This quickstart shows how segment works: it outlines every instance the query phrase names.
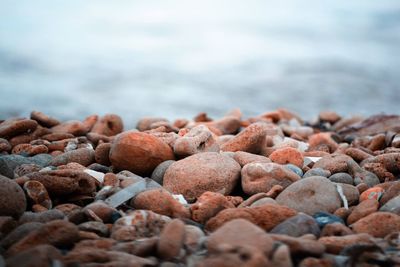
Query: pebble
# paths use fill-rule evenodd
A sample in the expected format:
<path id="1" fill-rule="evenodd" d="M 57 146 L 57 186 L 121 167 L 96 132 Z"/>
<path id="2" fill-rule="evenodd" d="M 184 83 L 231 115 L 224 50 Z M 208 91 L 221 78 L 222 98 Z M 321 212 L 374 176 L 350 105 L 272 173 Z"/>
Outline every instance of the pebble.
<path id="1" fill-rule="evenodd" d="M 265 141 L 265 137 L 267 133 L 268 128 L 265 123 L 253 123 L 247 127 L 233 138 L 220 146 L 222 151 L 233 151 L 231 152 L 242 151 L 257 154 L 259 153 L 262 146 Z"/>
<path id="2" fill-rule="evenodd" d="M 350 225 L 362 218 L 377 211 L 379 206 L 379 202 L 375 199 L 368 199 L 361 202 L 356 206 L 347 218 L 347 223 Z"/>
<path id="3" fill-rule="evenodd" d="M 189 156 L 197 153 L 208 152 L 219 152 L 220 148 L 214 137 L 212 132 L 204 125 L 200 125 L 193 128 L 187 133 L 183 136 L 177 139 L 174 144 L 173 148 L 176 155 L 183 156 Z"/>
<path id="4" fill-rule="evenodd" d="M 285 235 L 277 234 L 269 234 L 269 235 L 274 241 L 283 243 L 284 244 L 288 246 L 292 255 L 297 256 L 305 257 L 306 256 L 320 256 L 324 253 L 326 249 L 325 245 L 320 243 L 315 240 L 313 240 L 302 238 L 298 238 Z"/>
<path id="5" fill-rule="evenodd" d="M 151 189 L 140 193 L 135 197 L 131 200 L 130 205 L 136 209 L 150 210 L 157 213 L 174 218 L 190 218 L 190 212 L 188 208 L 187 208 L 172 196 L 167 190 L 163 189 Z"/>
<path id="6" fill-rule="evenodd" d="M 292 164 L 287 164 L 283 166 L 287 167 L 286 168 L 290 170 L 296 174 L 300 177 L 304 176 L 303 175 L 303 170 L 300 168 Z"/>
<path id="7" fill-rule="evenodd" d="M 213 231 L 228 221 L 235 219 L 241 218 L 246 219 L 262 228 L 267 231 L 272 230 L 275 226 L 289 218 L 296 215 L 296 211 L 287 207 L 278 205 L 266 204 L 258 207 L 244 208 L 231 208 L 225 209 L 220 212 L 215 216 L 208 221 L 205 226 L 207 230 Z"/>
<path id="8" fill-rule="evenodd" d="M 79 149 L 78 149 L 66 152 L 52 159 L 52 160 L 49 165 L 56 166 L 65 165 L 72 162 L 78 163 L 82 165 L 83 166 L 87 166 L 95 162 L 95 153 L 93 149 L 91 148 L 81 148 Z"/>
<path id="9" fill-rule="evenodd" d="M 221 155 L 215 152 L 205 152 L 190 156 L 186 158 L 173 163 L 167 170 L 164 176 L 163 183 L 163 187 L 175 194 L 181 194 L 189 201 L 193 201 L 203 193 L 207 191 L 219 192 L 225 195 L 230 194 L 240 178 L 240 166 L 236 161 L 229 157 Z"/>
<path id="10" fill-rule="evenodd" d="M 40 182 L 36 181 L 27 181 L 24 185 L 23 187 L 26 193 L 26 195 L 34 204 L 38 204 L 48 209 L 52 209 L 52 202 L 45 187 Z"/>
<path id="11" fill-rule="evenodd" d="M 159 164 L 154 170 L 151 176 L 151 180 L 152 179 L 161 185 L 163 185 L 164 176 L 167 170 L 175 161 L 173 160 L 168 160 Z"/>
<path id="12" fill-rule="evenodd" d="M 18 184 L 14 181 L 4 176 L 0 175 L 0 216 L 11 216 L 17 219 L 23 214 L 27 206 L 25 194 Z"/>
<path id="13" fill-rule="evenodd" d="M 382 196 L 384 192 L 384 189 L 380 187 L 372 187 L 362 192 L 360 195 L 359 201 L 361 202 L 366 200 L 369 199 L 374 199 L 379 201 Z"/>
<path id="14" fill-rule="evenodd" d="M 249 163 L 242 168 L 241 173 L 242 179 L 241 181 L 243 190 L 245 193 L 250 195 L 261 192 L 267 192 L 272 189 L 273 185 L 279 185 L 285 188 L 292 184 L 294 182 L 300 180 L 300 176 L 289 170 L 283 166 L 276 163 Z"/>
<path id="15" fill-rule="evenodd" d="M 398 196 L 391 199 L 378 210 L 382 211 L 391 212 L 396 214 L 399 215 L 400 215 L 400 196 Z"/>
<path id="16" fill-rule="evenodd" d="M 30 115 L 30 117 L 31 119 L 36 121 L 41 125 L 45 127 L 52 127 L 57 125 L 60 124 L 60 121 L 45 114 L 39 111 L 32 111 Z"/>
<path id="17" fill-rule="evenodd" d="M 233 159 L 239 163 L 241 167 L 243 167 L 247 164 L 252 163 L 270 163 L 271 161 L 270 159 L 264 156 L 260 155 L 258 155 L 242 151 L 236 151 L 233 156 Z"/>
<path id="18" fill-rule="evenodd" d="M 341 207 L 341 200 L 336 190 L 336 186 L 325 177 L 314 176 L 299 180 L 290 185 L 281 193 L 280 193 L 276 199 L 277 203 L 307 214 L 312 215 L 319 211 L 332 212 Z"/>
<path id="19" fill-rule="evenodd" d="M 353 178 L 347 173 L 336 173 L 330 176 L 329 175 L 329 180 L 330 180 L 335 183 L 341 183 L 353 185 Z"/>
<path id="20" fill-rule="evenodd" d="M 43 244 L 44 245 L 39 245 L 23 251 L 14 256 L 10 257 L 6 260 L 6 266 L 12 267 L 33 266 L 38 266 L 49 267 L 56 264 L 61 264 L 62 260 L 62 254 L 58 249 L 51 245 Z"/>
<path id="21" fill-rule="evenodd" d="M 18 118 L 12 118 L 14 119 L 9 119 L 4 121 L 0 123 L 0 138 L 10 138 L 18 135 L 21 134 L 32 132 L 37 128 L 38 124 L 36 121 L 28 119 Z"/>
<path id="22" fill-rule="evenodd" d="M 118 134 L 122 132 L 123 130 L 123 123 L 121 117 L 115 114 L 106 114 L 98 120 L 96 122 L 91 129 L 91 132 L 94 133 L 107 136 L 113 136 Z"/>
<path id="23" fill-rule="evenodd" d="M 335 223 L 326 224 L 323 228 L 321 232 L 321 237 L 326 236 L 342 236 L 354 234 L 354 233 L 350 228 L 343 224 L 338 222 L 333 222 Z"/>
<path id="24" fill-rule="evenodd" d="M 400 216 L 389 212 L 382 212 L 378 211 L 380 212 L 375 212 L 366 216 L 366 217 L 362 218 L 350 226 L 354 232 L 359 233 L 367 233 L 375 237 L 380 237 L 382 238 L 391 233 L 400 231 Z"/>
<path id="25" fill-rule="evenodd" d="M 0 174 L 10 178 L 14 178 L 14 170 L 19 166 L 23 164 L 34 164 L 39 166 L 44 167 L 48 166 L 51 162 L 52 156 L 48 154 L 41 154 L 31 157 L 26 157 L 19 155 L 6 155 L 0 156 Z"/>
<path id="26" fill-rule="evenodd" d="M 273 228 L 269 233 L 278 234 L 282 234 L 294 237 L 300 237 L 306 234 L 312 234 L 317 237 L 320 235 L 320 228 L 318 224 L 313 217 L 303 213 L 298 213 L 297 215 L 290 218 L 284 221 Z"/>
<path id="27" fill-rule="evenodd" d="M 363 245 L 369 245 L 374 244 L 374 242 L 371 236 L 367 234 L 349 234 L 351 235 L 339 236 L 326 236 L 322 237 L 317 241 L 326 246 L 326 251 L 329 253 L 335 254 L 339 254 L 345 247 L 354 244 Z"/>
<path id="28" fill-rule="evenodd" d="M 160 235 L 157 246 L 157 252 L 161 259 L 166 260 L 172 260 L 179 257 L 184 244 L 186 230 L 185 232 L 185 225 L 182 221 L 178 219 L 174 219 L 167 223 L 163 229 Z"/>
<path id="29" fill-rule="evenodd" d="M 303 156 L 300 151 L 294 148 L 290 147 L 285 147 L 287 148 L 282 148 L 278 149 L 271 153 L 269 157 L 273 162 L 284 165 L 285 164 L 292 164 L 300 168 L 304 167 L 303 166 L 304 160 Z"/>
<path id="30" fill-rule="evenodd" d="M 330 171 L 322 169 L 323 168 L 313 168 L 309 170 L 303 175 L 303 178 L 307 178 L 313 176 L 318 176 L 327 177 L 327 178 L 331 176 L 331 175 Z"/>
<path id="31" fill-rule="evenodd" d="M 115 168 L 119 170 L 128 170 L 139 175 L 150 175 L 157 166 L 162 162 L 174 159 L 174 155 L 172 150 L 169 146 L 150 134 L 138 132 L 128 131 L 117 135 L 110 149 L 110 161 Z"/>
<path id="32" fill-rule="evenodd" d="M 101 143 L 96 147 L 94 155 L 95 159 L 96 162 L 100 164 L 108 166 L 111 165 L 110 159 L 109 156 L 111 147 L 111 143 Z"/>
<path id="33" fill-rule="evenodd" d="M 207 248 L 211 253 L 220 251 L 221 247 L 228 246 L 236 247 L 240 245 L 244 245 L 249 247 L 255 250 L 259 250 L 263 253 L 268 254 L 272 251 L 273 247 L 273 240 L 267 235 L 263 229 L 247 220 L 239 218 L 231 220 L 220 227 L 215 231 L 208 236 L 207 241 Z"/>
<path id="34" fill-rule="evenodd" d="M 74 135 L 75 136 L 81 136 L 86 134 L 89 130 L 87 126 L 83 122 L 75 120 L 70 120 L 72 121 L 67 121 L 57 125 L 51 128 L 52 133 L 56 133 L 65 134 L 65 133 Z"/>
<path id="35" fill-rule="evenodd" d="M 327 224 L 338 223 L 344 224 L 344 221 L 339 217 L 335 215 L 325 212 L 318 212 L 313 215 L 313 216 L 316 221 L 321 229 L 325 227 Z"/>
<path id="36" fill-rule="evenodd" d="M 203 224 L 207 222 L 211 218 L 218 214 L 222 210 L 228 208 L 235 208 L 235 206 L 223 195 L 219 193 L 212 192 L 204 192 L 190 208 L 191 212 L 192 218 L 195 221 Z"/>
<path id="37" fill-rule="evenodd" d="M 47 244 L 52 245 L 58 248 L 69 248 L 77 241 L 79 237 L 78 228 L 76 225 L 64 220 L 54 220 L 43 225 L 35 231 L 31 232 L 23 238 L 11 246 L 7 251 L 7 255 L 11 256 L 19 253 L 25 250 L 33 248 L 38 245 Z"/>

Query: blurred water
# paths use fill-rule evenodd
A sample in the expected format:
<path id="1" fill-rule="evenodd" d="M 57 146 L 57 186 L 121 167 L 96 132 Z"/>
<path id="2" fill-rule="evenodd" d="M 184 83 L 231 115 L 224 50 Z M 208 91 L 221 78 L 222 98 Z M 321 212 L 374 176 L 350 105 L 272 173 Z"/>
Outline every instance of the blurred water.
<path id="1" fill-rule="evenodd" d="M 77 118 L 81 119 L 90 114 L 118 113 L 130 125 L 139 118 L 148 115 L 172 118 L 193 117 L 197 112 L 206 111 L 213 117 L 221 116 L 231 108 L 238 107 L 249 116 L 280 107 L 286 107 L 307 118 L 312 118 L 322 109 L 332 109 L 344 115 L 353 114 L 367 115 L 379 112 L 399 113 L 400 89 L 400 0 L 309 1 L 295 0 L 273 1 L 210 1 L 80 1 L 76 0 L 58 1 L 0 0 L 0 118 L 18 115 L 27 116 L 33 108 L 63 119 Z"/>

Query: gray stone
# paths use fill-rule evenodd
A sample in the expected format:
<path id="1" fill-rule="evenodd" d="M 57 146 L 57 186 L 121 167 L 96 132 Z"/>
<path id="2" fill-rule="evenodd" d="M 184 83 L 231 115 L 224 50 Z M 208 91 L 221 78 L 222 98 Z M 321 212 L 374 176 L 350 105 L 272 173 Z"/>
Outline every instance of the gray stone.
<path id="1" fill-rule="evenodd" d="M 313 217 L 303 213 L 299 213 L 299 214 L 286 220 L 273 228 L 270 233 L 287 235 L 295 237 L 299 237 L 306 234 L 314 234 L 317 238 L 320 234 L 320 229 L 318 224 Z"/>
<path id="2" fill-rule="evenodd" d="M 14 178 L 14 172 L 15 168 L 23 164 L 34 164 L 38 165 L 42 167 L 45 167 L 49 165 L 52 158 L 52 156 L 48 154 L 39 154 L 32 157 L 26 157 L 19 155 L 11 154 L 13 155 L 6 155 L 0 156 L 0 174 L 10 178 Z"/>
<path id="3" fill-rule="evenodd" d="M 175 160 L 168 160 L 159 164 L 154 170 L 151 176 L 151 180 L 152 179 L 161 185 L 163 184 L 163 181 L 164 175 L 167 170 L 171 164 L 175 162 Z"/>
<path id="4" fill-rule="evenodd" d="M 329 170 L 325 170 L 321 168 L 315 168 L 308 170 L 303 176 L 303 178 L 311 177 L 312 176 L 317 176 L 328 177 L 332 174 L 331 173 Z"/>
<path id="5" fill-rule="evenodd" d="M 340 173 L 336 173 L 330 176 L 329 175 L 329 180 L 336 183 L 341 183 L 353 185 L 353 180 L 352 176 L 347 173 L 339 172 Z"/>
<path id="6" fill-rule="evenodd" d="M 398 215 L 400 215 L 400 195 L 396 197 L 395 197 L 390 200 L 384 205 L 380 208 L 380 211 L 385 211 L 394 213 Z"/>

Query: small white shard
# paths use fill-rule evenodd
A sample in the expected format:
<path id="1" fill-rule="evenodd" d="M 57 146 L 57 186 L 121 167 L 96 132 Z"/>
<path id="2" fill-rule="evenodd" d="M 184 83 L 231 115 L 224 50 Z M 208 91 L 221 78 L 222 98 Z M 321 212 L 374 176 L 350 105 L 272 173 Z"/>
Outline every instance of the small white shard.
<path id="1" fill-rule="evenodd" d="M 90 175 L 94 178 L 100 183 L 102 184 L 104 182 L 104 178 L 105 174 L 104 173 L 95 171 L 90 169 L 85 169 L 84 172 Z"/>
<path id="2" fill-rule="evenodd" d="M 336 184 L 337 190 L 337 191 L 343 202 L 345 210 L 346 209 L 348 209 L 348 202 L 346 196 L 344 195 L 342 186 L 338 184 Z"/>
<path id="3" fill-rule="evenodd" d="M 185 205 L 188 204 L 188 203 L 182 194 L 180 194 L 174 195 L 176 194 L 172 195 L 174 199 L 178 200 L 181 204 Z"/>

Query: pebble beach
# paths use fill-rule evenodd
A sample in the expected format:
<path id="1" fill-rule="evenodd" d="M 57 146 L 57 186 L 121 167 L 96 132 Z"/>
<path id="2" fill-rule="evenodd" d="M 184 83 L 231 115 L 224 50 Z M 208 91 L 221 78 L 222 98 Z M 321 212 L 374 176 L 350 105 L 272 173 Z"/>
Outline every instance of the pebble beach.
<path id="1" fill-rule="evenodd" d="M 32 111 L 29 116 L 0 120 L 0 266 L 63 266 L 67 267 L 84 266 L 159 266 L 166 267 L 250 266 L 299 267 L 319 266 L 400 266 L 400 116 L 387 114 L 367 116 L 344 116 L 332 111 L 321 111 L 312 122 L 305 120 L 295 113 L 283 108 L 250 116 L 235 108 L 217 119 L 204 112 L 188 118 L 142 117 L 135 127 L 127 127 L 119 114 L 93 115 L 73 120 L 60 120 L 39 111 Z"/>

